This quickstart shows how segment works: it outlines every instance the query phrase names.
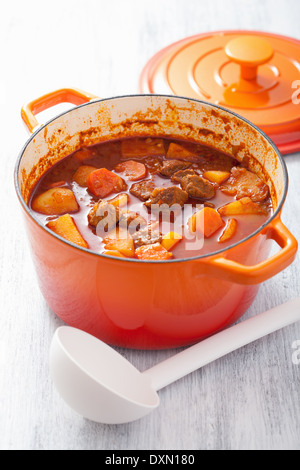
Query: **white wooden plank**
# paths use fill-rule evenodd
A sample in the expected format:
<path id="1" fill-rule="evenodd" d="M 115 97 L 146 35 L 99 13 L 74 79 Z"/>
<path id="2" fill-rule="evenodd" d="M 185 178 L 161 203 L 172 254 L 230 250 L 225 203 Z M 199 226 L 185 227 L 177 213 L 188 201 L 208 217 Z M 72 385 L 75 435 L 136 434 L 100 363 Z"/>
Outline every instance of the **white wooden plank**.
<path id="1" fill-rule="evenodd" d="M 158 50 L 181 38 L 206 31 L 229 29 L 251 29 L 275 32 L 299 38 L 300 3 L 296 0 L 226 0 L 212 0 L 208 2 L 196 0 L 109 0 L 53 0 L 48 6 L 38 0 L 14 1 L 3 4 L 0 19 L 0 112 L 1 146 L 0 199 L 1 229 L 0 260 L 0 298 L 1 302 L 0 333 L 0 449 L 104 449 L 108 450 L 161 449 L 193 450 L 202 449 L 300 449 L 300 366 L 292 363 L 292 342 L 300 338 L 300 325 L 295 325 L 232 354 L 160 391 L 161 404 L 158 410 L 139 422 L 117 426 L 100 425 L 83 420 L 66 407 L 54 389 L 49 376 L 48 353 L 52 335 L 61 322 L 49 311 L 39 291 L 29 251 L 20 209 L 13 186 L 13 170 L 17 154 L 28 137 L 19 115 L 22 102 L 62 86 L 75 86 L 104 97 L 137 92 L 138 76 L 145 63 Z M 245 316 L 250 316 L 300 295 L 299 278 L 300 266 L 298 257 L 294 264 L 262 285 L 256 300 Z M 298 238 L 300 233 L 300 203 L 298 192 L 300 173 L 300 154 L 286 157 L 290 178 L 290 188 L 283 215 L 284 222 Z M 174 352 L 168 351 L 122 351 L 141 371 Z"/>

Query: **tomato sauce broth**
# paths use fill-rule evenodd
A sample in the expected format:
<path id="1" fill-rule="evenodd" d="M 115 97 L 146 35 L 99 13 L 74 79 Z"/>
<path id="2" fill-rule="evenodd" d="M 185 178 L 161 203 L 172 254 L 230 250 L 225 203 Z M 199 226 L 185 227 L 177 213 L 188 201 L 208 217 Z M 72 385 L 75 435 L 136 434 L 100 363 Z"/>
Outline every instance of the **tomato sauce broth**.
<path id="1" fill-rule="evenodd" d="M 117 165 L 125 161 L 137 161 L 144 164 L 147 169 L 147 174 L 140 181 L 151 181 L 156 188 L 167 188 L 177 186 L 181 189 L 181 184 L 172 182 L 170 177 L 163 176 L 158 170 L 163 162 L 169 161 L 168 150 L 171 143 L 181 146 L 187 153 L 187 158 L 182 160 L 192 163 L 189 168 L 195 170 L 201 177 L 207 171 L 226 171 L 230 173 L 233 168 L 242 166 L 237 160 L 215 149 L 199 144 L 184 141 L 165 138 L 134 139 L 137 144 L 137 154 L 124 155 L 123 149 L 123 140 L 100 143 L 73 153 L 52 167 L 37 184 L 31 198 L 30 205 L 36 219 L 44 226 L 58 218 L 57 214 L 46 214 L 32 209 L 32 202 L 40 195 L 51 188 L 67 188 L 72 191 L 78 204 L 78 209 L 70 214 L 74 221 L 78 230 L 92 252 L 105 253 L 104 237 L 98 236 L 96 228 L 89 224 L 88 215 L 91 210 L 100 199 L 85 186 L 79 185 L 74 179 L 74 174 L 82 165 L 108 169 L 114 173 Z M 253 213 L 229 215 L 222 215 L 224 226 L 208 237 L 200 236 L 196 237 L 189 229 L 189 218 L 204 207 L 210 207 L 216 210 L 238 199 L 236 196 L 227 194 L 220 189 L 220 185 L 213 183 L 215 190 L 215 196 L 209 200 L 189 196 L 181 211 L 176 211 L 170 222 L 170 214 L 160 214 L 147 208 L 142 200 L 129 192 L 133 184 L 139 181 L 132 181 L 123 174 L 119 173 L 127 186 L 121 192 L 128 195 L 129 203 L 125 209 L 139 214 L 149 223 L 156 223 L 162 235 L 173 231 L 180 234 L 183 238 L 171 250 L 173 259 L 182 259 L 204 255 L 222 250 L 246 238 L 262 226 L 270 217 L 272 210 L 272 204 L 269 196 L 259 203 L 263 210 L 260 214 Z M 226 241 L 220 243 L 220 237 L 228 221 L 233 216 L 237 224 L 236 232 Z M 139 143 L 147 145 L 147 141 L 149 145 L 149 151 L 142 150 L 139 155 Z M 112 192 L 102 200 L 109 201 L 120 192 Z"/>

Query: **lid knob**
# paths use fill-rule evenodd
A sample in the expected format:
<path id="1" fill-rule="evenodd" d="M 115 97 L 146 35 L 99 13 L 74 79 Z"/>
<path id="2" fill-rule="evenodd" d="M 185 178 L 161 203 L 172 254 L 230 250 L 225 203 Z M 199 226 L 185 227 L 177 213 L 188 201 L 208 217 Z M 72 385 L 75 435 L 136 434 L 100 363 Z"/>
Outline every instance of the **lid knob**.
<path id="1" fill-rule="evenodd" d="M 266 63 L 273 57 L 274 53 L 272 46 L 265 40 L 259 37 L 253 36 L 241 36 L 228 42 L 225 48 L 225 52 L 228 58 L 241 66 L 241 77 L 246 80 L 256 80 L 258 66 Z"/>

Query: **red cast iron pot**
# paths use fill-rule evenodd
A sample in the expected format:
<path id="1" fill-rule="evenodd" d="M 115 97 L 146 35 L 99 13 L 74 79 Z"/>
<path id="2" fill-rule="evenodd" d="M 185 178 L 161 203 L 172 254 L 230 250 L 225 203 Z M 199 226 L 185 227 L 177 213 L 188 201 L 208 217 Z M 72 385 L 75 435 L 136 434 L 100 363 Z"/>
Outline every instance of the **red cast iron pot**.
<path id="1" fill-rule="evenodd" d="M 15 172 L 16 190 L 22 207 L 41 290 L 48 304 L 55 314 L 67 324 L 86 331 L 108 343 L 129 348 L 154 349 L 177 347 L 192 343 L 231 324 L 244 314 L 254 300 L 260 284 L 284 269 L 294 260 L 297 250 L 297 241 L 282 223 L 280 218 L 287 192 L 288 178 L 285 164 L 278 150 L 265 134 L 246 120 L 222 108 L 196 100 L 172 96 L 150 95 L 124 96 L 101 100 L 92 95 L 73 89 L 62 89 L 44 96 L 25 105 L 22 110 L 22 117 L 33 134 L 25 145 L 18 159 Z M 28 207 L 31 192 L 39 179 L 51 166 L 82 146 L 128 136 L 162 136 L 187 139 L 212 146 L 229 154 L 241 161 L 246 157 L 251 169 L 264 178 L 270 189 L 274 210 L 270 219 L 253 234 L 228 248 L 206 256 L 162 262 L 155 262 L 116 258 L 95 253 L 68 242 L 37 222 Z M 71 102 L 77 106 L 53 119 L 45 125 L 39 126 L 34 114 L 61 102 Z M 269 258 L 271 240 L 278 242 L 280 250 Z"/>

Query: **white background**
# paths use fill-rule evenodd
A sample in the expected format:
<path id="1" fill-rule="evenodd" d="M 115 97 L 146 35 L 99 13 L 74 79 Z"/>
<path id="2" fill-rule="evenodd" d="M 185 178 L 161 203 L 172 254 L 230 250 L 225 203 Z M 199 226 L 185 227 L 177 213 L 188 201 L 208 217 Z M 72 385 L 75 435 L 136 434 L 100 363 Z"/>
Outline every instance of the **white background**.
<path id="1" fill-rule="evenodd" d="M 1 230 L 0 255 L 0 449 L 104 449 L 108 450 L 159 449 L 195 450 L 200 449 L 300 449 L 300 365 L 292 364 L 293 342 L 300 339 L 300 324 L 294 325 L 244 348 L 194 373 L 160 392 L 161 406 L 152 414 L 138 422 L 117 426 L 100 425 L 84 420 L 65 405 L 55 391 L 49 375 L 48 364 L 49 347 L 54 331 L 61 323 L 48 308 L 38 289 L 19 206 L 13 186 L 13 171 L 17 156 L 29 136 L 20 118 L 20 109 L 23 103 L 58 88 L 77 87 L 102 97 L 138 92 L 138 76 L 144 65 L 157 51 L 175 41 L 191 35 L 209 31 L 228 29 L 262 30 L 300 38 L 300 2 L 296 0 L 94 0 L 53 0 L 49 3 L 38 0 L 2 0 L 0 19 L 0 210 Z M 246 314 L 246 318 L 300 295 L 299 277 L 300 267 L 298 257 L 293 265 L 263 284 L 253 305 Z M 283 220 L 295 236 L 299 238 L 300 228 L 299 180 L 300 176 L 300 154 L 285 156 L 290 176 L 289 194 L 284 209 Z M 142 370 L 171 355 L 174 351 L 128 351 L 120 351 Z"/>

